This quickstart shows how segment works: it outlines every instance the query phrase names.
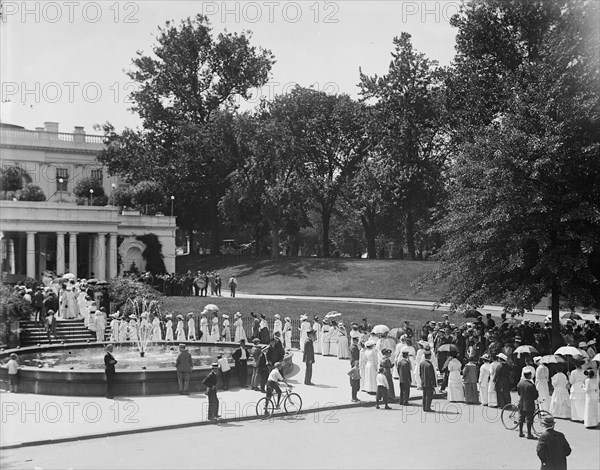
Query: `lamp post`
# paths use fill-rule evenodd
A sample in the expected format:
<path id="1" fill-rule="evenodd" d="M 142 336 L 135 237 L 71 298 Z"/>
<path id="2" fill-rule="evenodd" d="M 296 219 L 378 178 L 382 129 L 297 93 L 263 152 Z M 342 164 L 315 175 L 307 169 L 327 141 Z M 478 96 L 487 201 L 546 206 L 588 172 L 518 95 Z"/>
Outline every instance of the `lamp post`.
<path id="1" fill-rule="evenodd" d="M 111 185 L 112 190 L 111 193 L 111 206 L 114 206 L 114 191 L 116 187 L 116 185 L 117 184 L 113 183 Z"/>
<path id="2" fill-rule="evenodd" d="M 88 205 L 92 206 L 93 202 L 93 196 L 94 192 L 93 188 L 91 188 L 89 189 L 90 197 L 90 204 Z"/>
<path id="3" fill-rule="evenodd" d="M 173 207 L 175 196 L 171 195 L 170 200 L 171 198 L 171 208 L 170 215 L 172 218 L 173 214 Z"/>
<path id="4" fill-rule="evenodd" d="M 63 177 L 58 179 L 59 187 L 51 196 L 49 196 L 46 200 L 46 202 L 50 200 L 53 196 L 59 192 L 60 192 L 60 198 L 59 202 L 63 202 L 62 199 L 62 184 L 64 181 Z"/>

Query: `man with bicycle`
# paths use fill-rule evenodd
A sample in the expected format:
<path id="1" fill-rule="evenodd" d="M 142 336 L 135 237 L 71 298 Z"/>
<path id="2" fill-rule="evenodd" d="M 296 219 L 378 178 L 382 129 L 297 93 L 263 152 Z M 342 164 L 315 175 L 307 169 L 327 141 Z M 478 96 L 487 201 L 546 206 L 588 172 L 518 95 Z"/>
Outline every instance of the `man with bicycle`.
<path id="1" fill-rule="evenodd" d="M 273 370 L 269 374 L 267 382 L 267 398 L 271 398 L 274 390 L 275 390 L 277 394 L 277 398 L 276 409 L 280 408 L 280 403 L 282 391 L 278 384 L 281 380 L 285 383 L 287 387 L 291 387 L 281 374 L 281 370 L 283 366 L 282 362 L 278 362 L 274 364 Z"/>

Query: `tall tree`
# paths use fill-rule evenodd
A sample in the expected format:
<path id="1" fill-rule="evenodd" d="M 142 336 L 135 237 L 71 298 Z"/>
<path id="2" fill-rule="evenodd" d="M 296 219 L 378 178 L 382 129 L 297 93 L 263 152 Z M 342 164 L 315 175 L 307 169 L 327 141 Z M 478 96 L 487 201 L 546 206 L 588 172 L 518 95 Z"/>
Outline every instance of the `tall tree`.
<path id="1" fill-rule="evenodd" d="M 361 92 L 365 100 L 373 102 L 374 118 L 378 125 L 372 127 L 377 136 L 379 153 L 386 158 L 385 162 L 388 192 L 388 199 L 395 202 L 403 212 L 408 258 L 415 259 L 415 231 L 416 221 L 427 214 L 439 186 L 446 158 L 446 130 L 443 124 L 444 113 L 442 103 L 442 74 L 435 63 L 413 48 L 410 34 L 403 33 L 393 39 L 394 49 L 387 75 L 369 77 L 361 72 L 360 79 Z"/>
<path id="2" fill-rule="evenodd" d="M 272 52 L 250 45 L 250 32 L 236 33 L 221 33 L 214 38 L 206 16 L 199 15 L 182 21 L 178 26 L 168 21 L 159 33 L 151 55 L 138 54 L 128 75 L 139 87 L 130 95 L 133 102 L 132 110 L 142 117 L 143 129 L 135 131 L 127 129 L 121 134 L 116 134 L 110 125 L 105 126 L 109 148 L 99 158 L 111 171 L 121 173 L 135 180 L 143 173 L 164 184 L 176 197 L 176 208 L 181 222 L 199 223 L 195 214 L 200 206 L 206 206 L 210 218 L 213 254 L 219 251 L 219 238 L 218 200 L 224 195 L 226 178 L 233 169 L 229 163 L 235 155 L 231 130 L 231 118 L 225 110 L 235 108 L 235 97 L 249 98 L 250 90 L 266 83 L 273 61 Z"/>
<path id="3" fill-rule="evenodd" d="M 462 115 L 455 136 L 457 153 L 450 177 L 451 190 L 446 213 L 437 228 L 447 241 L 440 253 L 441 267 L 428 278 L 447 281 L 448 291 L 442 300 L 476 305 L 495 301 L 511 308 L 530 310 L 547 294 L 551 294 L 553 347 L 559 347 L 559 299 L 566 296 L 578 304 L 600 307 L 600 102 L 597 92 L 600 87 L 598 36 L 599 15 L 597 2 L 532 2 L 488 0 L 473 2 L 452 22 L 459 27 L 457 64 L 452 82 L 457 85 L 476 82 L 474 71 L 484 63 L 491 63 L 494 73 L 487 88 L 482 84 L 462 90 L 470 94 L 456 113 Z M 505 40 L 477 46 L 479 36 L 484 33 Z M 468 113 L 481 117 L 481 121 L 469 118 Z M 489 102 L 490 92 L 498 97 Z"/>

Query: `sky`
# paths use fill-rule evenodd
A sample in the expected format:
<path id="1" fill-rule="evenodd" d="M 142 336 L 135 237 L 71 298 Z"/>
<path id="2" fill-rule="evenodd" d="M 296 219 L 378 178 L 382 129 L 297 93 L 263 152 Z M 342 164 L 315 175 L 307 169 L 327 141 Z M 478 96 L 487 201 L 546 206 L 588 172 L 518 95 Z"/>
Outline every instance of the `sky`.
<path id="1" fill-rule="evenodd" d="M 272 51 L 276 59 L 267 86 L 255 91 L 253 100 L 240 104 L 241 109 L 248 109 L 255 105 L 260 97 L 272 98 L 297 84 L 331 93 L 345 93 L 358 98 L 359 68 L 368 75 L 383 74 L 387 71 L 393 46 L 392 39 L 404 32 L 411 33 L 414 48 L 443 65 L 448 65 L 453 59 L 456 30 L 449 25 L 449 18 L 459 9 L 460 1 L 338 1 L 328 2 L 306 1 L 259 1 L 237 2 L 207 1 L 72 1 L 4 1 L 0 29 L 1 121 L 34 129 L 46 121 L 59 122 L 61 132 L 72 132 L 75 126 L 83 126 L 88 134 L 97 134 L 92 125 L 111 122 L 119 132 L 125 127 L 139 127 L 140 119 L 128 109 L 132 106 L 127 95 L 136 87 L 126 74 L 138 50 L 150 55 L 159 28 L 168 20 L 178 21 L 201 12 L 209 18 L 214 33 L 252 31 L 252 44 Z"/>

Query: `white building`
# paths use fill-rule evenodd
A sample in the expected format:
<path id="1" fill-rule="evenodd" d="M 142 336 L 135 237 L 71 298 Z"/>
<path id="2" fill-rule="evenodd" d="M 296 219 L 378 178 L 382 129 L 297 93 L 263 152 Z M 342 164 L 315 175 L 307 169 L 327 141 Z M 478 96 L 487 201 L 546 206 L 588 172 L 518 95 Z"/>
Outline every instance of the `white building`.
<path id="1" fill-rule="evenodd" d="M 136 213 L 121 213 L 118 207 L 108 206 L 77 205 L 72 190 L 80 178 L 92 176 L 101 179 L 110 204 L 112 191 L 119 186 L 118 178 L 108 177 L 105 170 L 95 158 L 104 147 L 102 136 L 85 134 L 83 127 L 75 127 L 73 133 L 59 133 L 57 123 L 46 122 L 43 127 L 32 131 L 16 126 L 0 123 L 0 159 L 3 168 L 17 166 L 26 171 L 36 185 L 40 186 L 46 196 L 46 202 L 32 202 L 9 200 L 0 200 L 1 269 L 3 278 L 9 282 L 22 279 L 26 276 L 39 279 L 45 270 L 54 271 L 58 274 L 69 272 L 83 278 L 94 276 L 100 280 L 109 279 L 126 270 L 130 270 L 133 263 L 142 272 L 146 266 L 142 253 L 146 246 L 135 237 L 148 234 L 155 234 L 161 243 L 167 272 L 175 272 L 175 217 L 140 215 Z"/>

